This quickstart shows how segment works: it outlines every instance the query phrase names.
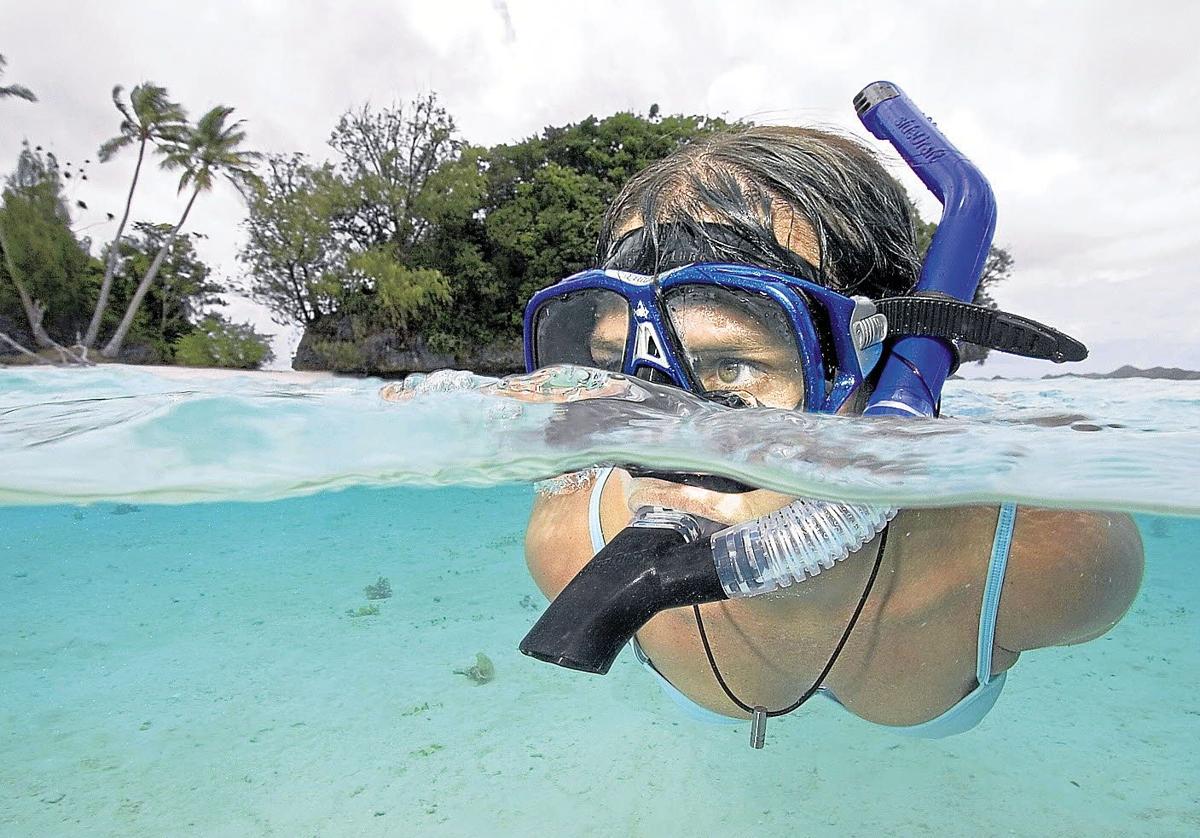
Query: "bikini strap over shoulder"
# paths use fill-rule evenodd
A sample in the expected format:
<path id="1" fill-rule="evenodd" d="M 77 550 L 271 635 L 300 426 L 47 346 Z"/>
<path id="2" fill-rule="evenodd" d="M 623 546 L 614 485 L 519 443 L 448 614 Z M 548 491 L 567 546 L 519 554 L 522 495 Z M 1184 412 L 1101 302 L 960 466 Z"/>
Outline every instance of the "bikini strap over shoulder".
<path id="1" fill-rule="evenodd" d="M 998 611 L 1014 531 L 1017 506 L 1011 502 L 1000 505 L 984 589 L 979 624 L 977 662 L 977 680 L 980 685 L 985 685 L 991 680 L 992 658 Z"/>

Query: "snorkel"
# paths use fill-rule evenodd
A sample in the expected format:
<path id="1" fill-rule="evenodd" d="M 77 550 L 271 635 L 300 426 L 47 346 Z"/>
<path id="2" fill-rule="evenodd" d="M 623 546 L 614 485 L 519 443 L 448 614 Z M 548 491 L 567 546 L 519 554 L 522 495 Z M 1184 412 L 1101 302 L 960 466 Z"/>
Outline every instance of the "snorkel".
<path id="1" fill-rule="evenodd" d="M 852 100 L 861 122 L 876 138 L 888 141 L 943 206 L 943 214 L 925 259 L 913 296 L 913 305 L 919 305 L 921 296 L 951 297 L 969 303 L 975 296 L 996 224 L 996 204 L 991 187 L 978 168 L 961 153 L 898 87 L 887 81 L 871 83 Z M 869 416 L 891 415 L 936 416 L 938 411 L 942 386 L 954 362 L 954 348 L 945 340 L 929 337 L 904 337 L 897 340 L 886 357 L 877 385 L 863 413 Z"/>
<path id="2" fill-rule="evenodd" d="M 645 508 L 559 594 L 520 644 L 522 653 L 580 671 L 604 674 L 633 634 L 656 614 L 668 608 L 763 594 L 795 584 L 834 566 L 884 532 L 896 509 L 814 500 L 799 500 L 760 518 L 727 528 L 672 509 Z M 860 350 L 875 348 L 891 333 L 877 366 L 878 381 L 868 402 L 867 415 L 936 416 L 941 389 L 954 361 L 953 338 L 1054 360 L 1075 360 L 1087 353 L 1080 343 L 1032 321 L 971 305 L 994 230 L 996 209 L 992 191 L 982 175 L 893 84 L 878 81 L 861 91 L 853 101 L 861 120 L 875 136 L 890 142 L 944 206 L 944 214 L 912 295 L 862 302 L 871 309 L 851 324 L 851 334 Z M 528 357 L 533 360 L 528 330 L 535 314 L 533 302 L 526 316 Z M 756 730 L 762 731 L 759 716 L 779 714 L 755 707 Z"/>

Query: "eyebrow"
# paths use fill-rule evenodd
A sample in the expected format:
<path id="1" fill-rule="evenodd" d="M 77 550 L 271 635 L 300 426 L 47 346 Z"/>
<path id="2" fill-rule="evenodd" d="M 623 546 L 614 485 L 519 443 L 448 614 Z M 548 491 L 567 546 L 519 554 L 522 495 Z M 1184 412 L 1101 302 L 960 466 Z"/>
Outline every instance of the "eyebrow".
<path id="1" fill-rule="evenodd" d="M 712 351 L 722 349 L 772 350 L 784 348 L 794 349 L 794 339 L 789 333 L 782 333 L 760 324 L 751 325 L 737 323 L 729 325 L 699 330 L 684 341 L 691 351 Z"/>
<path id="2" fill-rule="evenodd" d="M 796 353 L 791 347 L 782 346 L 777 343 L 753 342 L 739 342 L 733 343 L 725 341 L 712 343 L 691 343 L 687 345 L 687 353 L 691 356 L 705 359 L 723 356 L 749 356 L 761 358 L 767 358 L 785 356 L 794 357 Z"/>

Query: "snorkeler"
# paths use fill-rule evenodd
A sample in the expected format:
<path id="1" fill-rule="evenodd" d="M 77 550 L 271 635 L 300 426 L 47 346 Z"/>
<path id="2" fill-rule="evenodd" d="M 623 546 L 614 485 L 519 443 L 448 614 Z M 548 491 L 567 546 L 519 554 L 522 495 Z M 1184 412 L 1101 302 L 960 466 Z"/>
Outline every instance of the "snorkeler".
<path id="1" fill-rule="evenodd" d="M 971 729 L 990 711 L 1021 652 L 1093 640 L 1111 629 L 1128 609 L 1141 583 L 1141 538 L 1128 515 L 1000 505 L 897 510 L 803 501 L 767 490 L 630 468 L 593 468 L 537 495 L 527 533 L 525 555 L 534 580 L 554 603 L 521 647 L 527 653 L 573 668 L 603 673 L 620 643 L 636 630 L 632 649 L 672 698 L 699 718 L 755 720 L 757 746 L 765 718 L 790 712 L 818 692 L 862 718 L 919 737 L 941 737 Z M 647 392 L 668 384 L 725 405 L 846 414 L 936 416 L 941 384 L 953 363 L 951 339 L 966 339 L 1006 351 L 1059 361 L 1083 357 L 1078 342 L 1032 321 L 968 305 L 994 225 L 994 205 L 984 201 L 976 248 L 946 278 L 920 261 L 907 197 L 869 150 L 850 138 L 813 129 L 762 127 L 715 135 L 682 148 L 631 179 L 604 215 L 598 246 L 599 267 L 537 294 L 527 311 L 526 346 L 530 369 L 565 363 L 609 372 L 566 382 L 567 402 L 589 386 L 610 397 L 625 374 L 644 377 Z M 897 121 L 923 178 L 947 151 L 923 119 Z M 571 367 L 558 367 L 505 386 L 551 398 L 547 380 L 578 375 Z M 956 232 L 950 202 L 970 203 L 961 195 L 938 194 L 948 208 L 939 235 L 948 242 Z M 602 611 L 603 622 L 574 631 L 586 608 L 563 617 L 564 603 Z M 624 571 L 652 553 L 644 572 Z"/>

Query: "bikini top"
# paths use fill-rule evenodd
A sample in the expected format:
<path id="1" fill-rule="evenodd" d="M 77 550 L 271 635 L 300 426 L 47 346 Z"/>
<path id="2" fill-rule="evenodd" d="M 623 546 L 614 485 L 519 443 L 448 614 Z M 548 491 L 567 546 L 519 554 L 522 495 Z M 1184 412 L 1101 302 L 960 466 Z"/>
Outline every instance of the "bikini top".
<path id="1" fill-rule="evenodd" d="M 1007 672 L 992 676 L 992 658 L 997 617 L 1015 521 L 1016 504 L 1001 504 L 985 582 L 979 624 L 977 648 L 976 687 L 951 707 L 935 718 L 919 724 L 908 726 L 880 725 L 899 734 L 922 738 L 941 738 L 961 733 L 974 728 L 993 707 L 1003 689 Z M 631 643 L 635 655 L 641 664 L 654 675 L 662 690 L 690 716 L 701 721 L 723 724 L 739 724 L 745 721 L 720 715 L 695 703 L 680 691 L 656 669 L 635 638 Z M 600 519 L 600 499 L 613 468 L 599 469 L 589 501 L 589 530 L 593 554 L 598 553 L 605 545 Z M 841 705 L 831 692 L 822 687 L 821 694 Z"/>

